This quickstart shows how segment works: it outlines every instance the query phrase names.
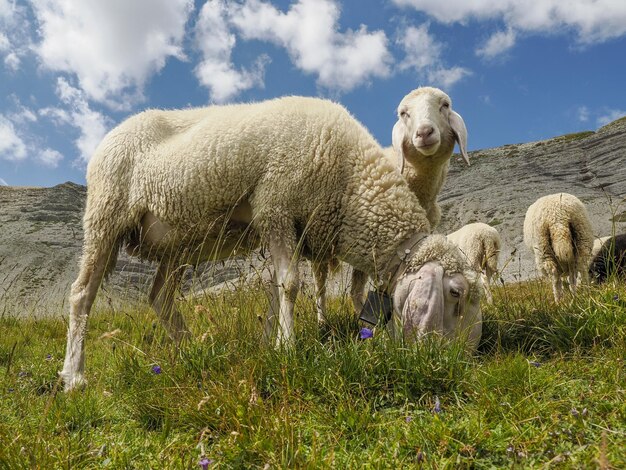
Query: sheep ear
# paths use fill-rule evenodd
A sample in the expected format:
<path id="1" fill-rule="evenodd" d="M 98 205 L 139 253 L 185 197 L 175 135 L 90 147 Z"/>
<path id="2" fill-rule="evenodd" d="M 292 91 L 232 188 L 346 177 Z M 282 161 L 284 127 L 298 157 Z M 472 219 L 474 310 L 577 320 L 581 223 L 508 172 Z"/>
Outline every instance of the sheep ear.
<path id="1" fill-rule="evenodd" d="M 403 148 L 403 142 L 405 133 L 403 129 L 404 125 L 399 119 L 394 126 L 392 132 L 392 146 L 395 152 L 396 156 L 396 160 L 397 166 L 401 174 L 403 173 L 405 161 Z"/>
<path id="2" fill-rule="evenodd" d="M 459 146 L 462 156 L 469 167 L 470 163 L 469 158 L 467 152 L 467 130 L 464 122 L 462 118 L 457 112 L 451 111 L 449 121 L 454 134 L 456 140 Z"/>

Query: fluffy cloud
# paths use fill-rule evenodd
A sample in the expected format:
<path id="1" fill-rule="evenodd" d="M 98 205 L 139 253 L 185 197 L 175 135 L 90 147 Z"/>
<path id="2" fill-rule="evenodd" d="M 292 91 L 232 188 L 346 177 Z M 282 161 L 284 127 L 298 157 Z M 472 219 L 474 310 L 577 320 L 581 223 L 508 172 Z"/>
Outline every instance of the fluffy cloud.
<path id="1" fill-rule="evenodd" d="M 52 168 L 56 168 L 63 157 L 58 151 L 52 149 L 46 148 L 39 152 L 37 159 L 44 165 Z"/>
<path id="2" fill-rule="evenodd" d="M 35 48 L 43 66 L 50 70 L 74 74 L 88 98 L 118 108 L 125 108 L 142 98 L 143 88 L 149 77 L 163 68 L 168 57 L 185 58 L 181 46 L 185 32 L 185 25 L 193 6 L 192 0 L 39 0 L 31 4 L 39 25 L 40 40 Z"/>
<path id="3" fill-rule="evenodd" d="M 286 49 L 293 63 L 305 73 L 317 75 L 317 85 L 327 89 L 341 91 L 348 91 L 373 78 L 389 76 L 392 59 L 387 47 L 387 37 L 383 31 L 369 32 L 363 24 L 359 29 L 340 32 L 338 24 L 340 13 L 337 3 L 332 0 L 299 0 L 293 3 L 287 12 L 280 11 L 270 3 L 257 0 L 248 0 L 241 4 L 229 3 L 228 10 L 230 21 L 243 39 L 267 41 Z"/>
<path id="4" fill-rule="evenodd" d="M 514 46 L 516 39 L 516 35 L 515 30 L 509 29 L 505 31 L 499 31 L 495 33 L 480 47 L 476 51 L 476 55 L 489 60 L 494 58 L 509 50 Z"/>
<path id="5" fill-rule="evenodd" d="M 63 78 L 57 79 L 57 94 L 61 101 L 67 108 L 46 108 L 39 111 L 41 115 L 51 119 L 57 124 L 64 124 L 72 126 L 79 130 L 79 136 L 74 142 L 80 154 L 79 161 L 86 162 L 90 159 L 95 149 L 110 128 L 112 124 L 106 116 L 98 112 L 91 109 L 83 92 L 72 86 Z M 53 160 L 53 155 L 48 154 L 48 161 Z"/>
<path id="6" fill-rule="evenodd" d="M 598 127 L 600 127 L 610 123 L 611 122 L 626 116 L 626 111 L 622 110 L 614 109 L 608 109 L 603 111 L 601 115 L 597 119 L 597 123 Z"/>
<path id="7" fill-rule="evenodd" d="M 17 5 L 16 2 L 10 2 L 7 0 L 0 0 L 0 56 L 6 68 L 12 71 L 17 71 L 22 63 L 22 57 L 28 54 L 30 50 L 30 26 L 27 19 L 26 8 L 22 5 Z"/>
<path id="8" fill-rule="evenodd" d="M 0 114 L 0 158 L 11 161 L 19 161 L 24 160 L 27 156 L 27 148 L 25 143 L 18 134 L 12 122 L 4 116 Z"/>
<path id="9" fill-rule="evenodd" d="M 235 36 L 230 30 L 226 20 L 227 11 L 225 3 L 221 0 L 210 0 L 202 6 L 195 28 L 195 44 L 202 54 L 202 60 L 195 69 L 195 74 L 201 84 L 209 88 L 212 100 L 219 103 L 227 101 L 243 91 L 256 86 L 263 86 L 264 68 L 269 59 L 266 55 L 261 56 L 250 70 L 235 68 L 230 57 L 236 42 Z"/>
<path id="10" fill-rule="evenodd" d="M 428 82 L 442 86 L 444 88 L 448 88 L 472 72 L 462 67 L 445 68 L 441 57 L 442 51 L 442 44 L 436 41 L 429 32 L 427 23 L 418 27 L 412 26 L 407 26 L 398 32 L 397 43 L 401 46 L 405 53 L 405 57 L 399 64 L 400 70 L 404 70 L 413 69 Z"/>
<path id="11" fill-rule="evenodd" d="M 626 34 L 626 3 L 622 0 L 565 0 L 450 0 L 446 1 L 436 0 L 391 0 L 398 6 L 410 7 L 427 14 L 444 23 L 465 22 L 472 19 L 481 20 L 501 20 L 511 29 L 534 33 L 544 33 L 551 34 L 560 30 L 572 30 L 576 33 L 578 41 L 585 44 L 605 41 Z"/>

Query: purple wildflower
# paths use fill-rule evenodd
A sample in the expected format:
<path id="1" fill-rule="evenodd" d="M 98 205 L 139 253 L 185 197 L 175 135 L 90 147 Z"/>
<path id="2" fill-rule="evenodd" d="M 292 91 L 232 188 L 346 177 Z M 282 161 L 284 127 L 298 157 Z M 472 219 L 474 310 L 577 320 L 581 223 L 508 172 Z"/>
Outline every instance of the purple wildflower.
<path id="1" fill-rule="evenodd" d="M 534 361 L 529 361 L 529 364 L 536 368 L 541 367 L 542 364 L 540 362 Z"/>
<path id="2" fill-rule="evenodd" d="M 571 412 L 572 416 L 577 417 L 579 416 L 579 413 L 577 409 L 576 408 L 572 408 L 570 411 L 570 414 Z"/>
<path id="3" fill-rule="evenodd" d="M 360 330 L 360 339 L 368 339 L 373 337 L 373 332 L 371 329 L 364 327 Z"/>
<path id="4" fill-rule="evenodd" d="M 433 410 L 434 413 L 437 414 L 441 413 L 442 409 L 441 411 L 440 401 L 438 397 L 435 397 L 435 404 Z"/>
<path id="5" fill-rule="evenodd" d="M 198 463 L 198 464 L 202 469 L 203 470 L 207 470 L 210 464 L 211 465 L 213 462 L 214 461 L 210 459 L 205 456 L 202 456 Z"/>
<path id="6" fill-rule="evenodd" d="M 620 295 L 616 294 L 613 296 L 613 300 L 615 301 L 619 301 L 619 296 Z"/>
<path id="7" fill-rule="evenodd" d="M 425 458 L 424 454 L 422 451 L 418 451 L 416 457 L 417 463 L 421 463 L 424 462 Z"/>
<path id="8" fill-rule="evenodd" d="M 405 418 L 405 422 L 408 423 L 410 423 L 412 421 L 412 417 L 410 416 L 406 416 Z"/>
<path id="9" fill-rule="evenodd" d="M 45 358 L 45 360 L 49 361 L 53 359 L 52 355 L 51 354 L 47 354 Z"/>
<path id="10" fill-rule="evenodd" d="M 154 365 L 151 370 L 152 370 L 153 373 L 159 375 L 157 374 L 161 374 L 162 371 L 160 366 L 158 365 Z"/>

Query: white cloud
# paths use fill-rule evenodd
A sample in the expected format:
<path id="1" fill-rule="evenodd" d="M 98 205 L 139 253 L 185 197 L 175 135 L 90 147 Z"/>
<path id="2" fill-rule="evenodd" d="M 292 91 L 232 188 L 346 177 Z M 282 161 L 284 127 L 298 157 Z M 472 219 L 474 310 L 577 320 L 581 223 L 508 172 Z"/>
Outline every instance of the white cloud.
<path id="1" fill-rule="evenodd" d="M 392 59 L 387 47 L 387 37 L 383 31 L 368 32 L 366 27 L 362 25 L 358 30 L 339 31 L 340 8 L 334 0 L 299 0 L 293 3 L 286 13 L 279 10 L 270 3 L 257 0 L 246 0 L 243 4 L 228 3 L 229 20 L 237 29 L 243 39 L 267 41 L 286 49 L 293 63 L 305 73 L 317 75 L 317 84 L 326 89 L 340 91 L 348 91 L 376 77 L 387 77 L 391 71 L 389 67 Z"/>
<path id="2" fill-rule="evenodd" d="M 80 161 L 84 162 L 88 162 L 97 146 L 111 127 L 113 123 L 104 115 L 91 109 L 88 103 L 84 92 L 72 86 L 63 78 L 58 78 L 56 92 L 62 102 L 69 109 L 57 108 L 44 108 L 38 112 L 43 116 L 52 119 L 57 125 L 62 124 L 70 125 L 78 129 L 80 133 L 78 138 L 74 142 L 80 154 Z"/>
<path id="3" fill-rule="evenodd" d="M 25 6 L 21 5 L 17 5 L 15 1 L 0 0 L 0 57 L 4 56 L 3 61 L 4 65 L 10 70 L 17 71 L 22 63 L 22 57 L 28 54 L 30 50 L 31 40 L 30 35 L 32 31 L 27 19 L 27 12 Z"/>
<path id="4" fill-rule="evenodd" d="M 0 114 L 0 158 L 11 161 L 19 161 L 24 160 L 27 156 L 27 149 L 26 145 L 22 139 L 18 134 L 12 122 L 4 116 Z"/>
<path id="5" fill-rule="evenodd" d="M 35 49 L 44 67 L 51 70 L 75 74 L 82 89 L 88 98 L 121 109 L 143 98 L 143 87 L 150 76 L 162 69 L 168 57 L 184 58 L 182 47 L 186 23 L 193 6 L 192 0 L 40 0 L 32 3 L 41 38 Z"/>
<path id="6" fill-rule="evenodd" d="M 10 49 L 10 43 L 7 36 L 4 33 L 0 32 L 0 52 L 4 52 Z"/>
<path id="7" fill-rule="evenodd" d="M 444 88 L 448 88 L 466 76 L 472 74 L 469 70 L 458 66 L 450 68 L 445 68 L 441 55 L 442 55 L 443 45 L 435 40 L 433 36 L 429 33 L 429 28 L 428 24 L 423 24 L 418 27 L 412 26 L 405 27 L 398 32 L 397 42 L 405 52 L 405 56 L 399 64 L 399 70 L 405 70 L 412 69 L 431 84 L 437 84 Z"/>
<path id="8" fill-rule="evenodd" d="M 476 55 L 488 60 L 492 59 L 511 49 L 515 45 L 516 37 L 517 35 L 513 29 L 509 29 L 505 31 L 499 31 L 495 33 L 480 47 L 476 51 Z"/>
<path id="9" fill-rule="evenodd" d="M 579 121 L 582 122 L 588 122 L 590 113 L 588 107 L 586 106 L 580 106 L 577 110 L 577 116 Z"/>
<path id="10" fill-rule="evenodd" d="M 626 116 L 626 111 L 622 110 L 612 109 L 607 109 L 598 117 L 596 121 L 598 126 L 599 127 L 603 126 L 611 122 Z"/>
<path id="11" fill-rule="evenodd" d="M 472 19 L 479 20 L 501 20 L 510 28 L 520 31 L 551 34 L 560 30 L 575 31 L 578 41 L 585 44 L 605 41 L 614 38 L 620 37 L 626 34 L 626 3 L 622 0 L 540 0 L 413 0 L 392 0 L 396 5 L 410 7 L 427 14 L 443 23 L 466 22 Z"/>
<path id="12" fill-rule="evenodd" d="M 201 51 L 203 58 L 194 71 L 201 84 L 209 89 L 212 100 L 219 103 L 228 101 L 241 92 L 256 86 L 263 86 L 264 70 L 265 65 L 270 59 L 266 56 L 261 56 L 250 70 L 235 68 L 230 57 L 236 42 L 235 36 L 230 30 L 226 20 L 227 9 L 223 0 L 210 0 L 204 4 L 200 12 L 195 28 L 195 40 L 197 48 Z"/>
<path id="13" fill-rule="evenodd" d="M 53 168 L 56 168 L 63 157 L 61 153 L 57 151 L 52 149 L 46 148 L 39 152 L 38 157 L 37 155 L 38 160 L 46 166 Z"/>

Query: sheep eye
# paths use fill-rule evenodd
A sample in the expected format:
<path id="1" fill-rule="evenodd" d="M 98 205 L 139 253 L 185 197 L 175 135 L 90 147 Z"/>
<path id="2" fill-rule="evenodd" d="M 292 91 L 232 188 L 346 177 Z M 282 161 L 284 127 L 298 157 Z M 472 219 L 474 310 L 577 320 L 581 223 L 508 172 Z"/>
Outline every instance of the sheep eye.
<path id="1" fill-rule="evenodd" d="M 446 102 L 445 101 L 442 105 L 442 109 L 449 109 L 450 107 L 450 103 Z"/>
<path id="2" fill-rule="evenodd" d="M 400 116 L 404 118 L 409 118 L 410 116 L 408 112 L 404 110 L 403 109 L 400 113 Z"/>

